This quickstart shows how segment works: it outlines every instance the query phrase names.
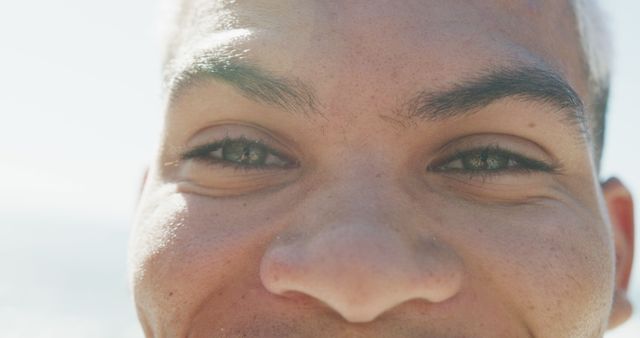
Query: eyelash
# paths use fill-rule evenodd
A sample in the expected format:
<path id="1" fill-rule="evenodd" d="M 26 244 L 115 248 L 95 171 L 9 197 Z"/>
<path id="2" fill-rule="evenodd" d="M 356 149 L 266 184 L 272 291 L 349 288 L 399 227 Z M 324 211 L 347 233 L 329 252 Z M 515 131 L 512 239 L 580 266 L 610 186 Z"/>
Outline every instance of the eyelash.
<path id="1" fill-rule="evenodd" d="M 266 145 L 263 141 L 249 139 L 243 136 L 236 138 L 226 137 L 218 141 L 203 145 L 186 152 L 181 157 L 182 160 L 186 160 L 193 159 L 225 168 L 231 168 L 237 170 L 258 170 L 281 169 L 286 169 L 295 167 L 299 164 L 288 157 Z M 256 146 L 267 154 L 264 156 L 274 156 L 279 161 L 283 162 L 283 165 L 267 165 L 263 164 L 255 165 L 230 161 L 223 158 L 216 158 L 212 156 L 213 152 L 221 150 L 230 143 L 235 143 Z"/>
<path id="2" fill-rule="evenodd" d="M 531 159 L 494 145 L 463 151 L 459 151 L 447 158 L 427 167 L 428 171 L 468 175 L 472 178 L 478 176 L 485 178 L 507 174 L 525 174 L 538 172 L 547 173 L 554 173 L 558 170 L 557 166 L 548 164 L 541 161 Z M 226 137 L 224 139 L 197 147 L 185 153 L 180 157 L 184 160 L 194 159 L 219 166 L 232 168 L 238 170 L 255 170 L 286 169 L 298 166 L 298 162 L 293 160 L 268 146 L 259 140 L 252 140 L 245 137 L 234 138 Z M 248 146 L 255 146 L 266 153 L 266 156 L 274 156 L 282 165 L 249 164 L 230 161 L 223 158 L 217 158 L 210 156 L 213 152 L 221 150 L 230 143 L 239 143 Z M 484 169 L 444 168 L 458 160 L 464 167 L 464 161 L 470 157 L 479 155 L 484 157 L 485 162 L 489 156 L 499 156 L 507 163 L 507 168 L 495 169 Z"/>
<path id="3" fill-rule="evenodd" d="M 504 149 L 496 145 L 484 147 L 457 152 L 453 155 L 432 165 L 428 166 L 428 170 L 434 172 L 447 172 L 455 174 L 462 174 L 469 175 L 471 179 L 477 176 L 485 178 L 507 174 L 555 173 L 560 169 L 557 165 L 547 163 L 529 158 L 506 149 Z M 506 161 L 507 167 L 499 169 L 483 169 L 473 170 L 475 169 L 443 168 L 455 161 L 460 161 L 464 165 L 464 160 L 471 156 L 479 156 L 477 155 L 485 156 L 484 162 L 488 156 L 502 156 L 504 161 Z"/>

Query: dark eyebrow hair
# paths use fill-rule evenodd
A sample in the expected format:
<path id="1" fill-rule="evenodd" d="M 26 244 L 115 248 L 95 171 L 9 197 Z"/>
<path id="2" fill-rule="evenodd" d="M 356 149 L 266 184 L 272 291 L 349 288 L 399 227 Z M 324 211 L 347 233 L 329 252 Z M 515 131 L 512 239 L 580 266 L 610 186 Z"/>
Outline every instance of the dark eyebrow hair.
<path id="1" fill-rule="evenodd" d="M 501 99 L 510 98 L 552 104 L 558 108 L 557 113 L 562 117 L 562 121 L 577 131 L 579 135 L 590 139 L 586 122 L 583 103 L 576 92 L 560 75 L 548 70 L 532 66 L 500 67 L 485 71 L 469 80 L 463 80 L 443 91 L 419 91 L 398 110 L 398 115 L 402 118 L 417 119 L 435 121 L 460 117 L 471 114 Z M 179 96 L 182 90 L 204 79 L 213 78 L 224 82 L 236 88 L 246 97 L 253 100 L 277 106 L 292 112 L 299 112 L 306 116 L 310 113 L 322 115 L 318 108 L 319 104 L 312 88 L 299 80 L 275 75 L 248 62 L 227 56 L 205 54 L 196 58 L 184 68 L 168 79 L 171 100 Z"/>
<path id="2" fill-rule="evenodd" d="M 233 60 L 227 57 L 205 55 L 197 58 L 190 64 L 168 80 L 170 96 L 173 100 L 179 95 L 183 89 L 201 80 L 208 78 L 214 78 L 235 87 L 246 97 L 256 101 L 274 105 L 289 111 L 301 112 L 305 114 L 312 113 L 317 113 L 317 100 L 312 88 L 299 80 L 277 76 L 247 62 Z"/>
<path id="3" fill-rule="evenodd" d="M 538 101 L 556 106 L 564 121 L 570 124 L 577 124 L 580 134 L 586 134 L 586 120 L 584 114 L 584 106 L 579 96 L 565 80 L 556 73 L 536 67 L 527 66 L 514 68 L 499 68 L 488 71 L 470 80 L 461 82 L 444 91 L 424 91 L 420 92 L 407 102 L 403 111 L 411 118 L 417 118 L 429 120 L 439 120 L 457 117 L 472 113 L 498 100 L 506 98 L 514 98 L 526 101 Z"/>

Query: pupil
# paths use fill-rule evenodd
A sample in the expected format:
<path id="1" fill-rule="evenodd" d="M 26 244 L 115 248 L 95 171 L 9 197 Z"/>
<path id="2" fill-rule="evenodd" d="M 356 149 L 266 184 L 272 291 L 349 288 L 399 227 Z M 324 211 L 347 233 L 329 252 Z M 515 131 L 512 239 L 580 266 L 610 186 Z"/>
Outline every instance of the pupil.
<path id="1" fill-rule="evenodd" d="M 486 161 L 486 165 L 487 169 L 492 170 L 501 169 L 504 165 L 505 160 L 504 156 L 500 156 L 500 155 L 495 154 L 492 156 L 488 157 Z"/>
<path id="2" fill-rule="evenodd" d="M 259 145 L 251 142 L 243 141 L 231 141 L 224 144 L 222 151 L 223 159 L 227 161 L 241 164 L 256 165 L 263 165 L 266 158 L 267 153 L 265 149 Z"/>
<path id="3" fill-rule="evenodd" d="M 482 151 L 482 152 L 474 154 L 464 158 L 463 161 L 464 168 L 468 170 L 498 170 L 505 169 L 507 165 L 508 161 L 508 157 L 494 152 Z"/>

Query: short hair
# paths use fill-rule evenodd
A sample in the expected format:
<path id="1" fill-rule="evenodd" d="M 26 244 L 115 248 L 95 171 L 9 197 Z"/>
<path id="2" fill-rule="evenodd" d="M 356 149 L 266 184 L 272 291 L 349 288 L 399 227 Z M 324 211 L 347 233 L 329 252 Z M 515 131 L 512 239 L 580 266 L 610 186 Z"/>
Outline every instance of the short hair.
<path id="1" fill-rule="evenodd" d="M 606 22 L 606 18 L 597 0 L 571 0 L 581 44 L 585 68 L 587 72 L 592 103 L 586 107 L 592 112 L 590 124 L 595 150 L 595 162 L 599 165 L 603 150 L 606 121 L 606 116 L 610 85 L 612 50 L 610 33 Z"/>
<path id="2" fill-rule="evenodd" d="M 594 151 L 594 160 L 598 168 L 602 155 L 605 132 L 607 106 L 609 94 L 612 52 L 611 39 L 604 13 L 599 5 L 598 0 L 569 0 L 575 16 L 576 28 L 582 49 L 583 66 L 588 79 L 590 94 L 592 98 L 589 102 L 585 102 L 585 110 L 590 113 L 588 124 Z M 169 65 L 180 43 L 180 33 L 179 29 L 184 23 L 186 9 L 184 3 L 190 4 L 194 1 L 178 0 L 163 0 L 161 6 L 160 29 L 164 51 L 163 58 L 163 64 L 165 68 Z"/>

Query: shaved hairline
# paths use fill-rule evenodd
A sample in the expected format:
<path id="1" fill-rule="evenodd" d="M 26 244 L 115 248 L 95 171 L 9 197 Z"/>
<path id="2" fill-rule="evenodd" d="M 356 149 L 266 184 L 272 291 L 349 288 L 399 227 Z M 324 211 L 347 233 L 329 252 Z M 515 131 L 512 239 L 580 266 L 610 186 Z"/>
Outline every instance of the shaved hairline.
<path id="1" fill-rule="evenodd" d="M 589 86 L 592 102 L 585 107 L 588 111 L 592 112 L 590 124 L 595 148 L 595 160 L 599 167 L 603 152 L 606 121 L 606 116 L 610 84 L 612 57 L 611 35 L 606 21 L 606 16 L 599 4 L 598 0 L 570 0 L 574 13 L 585 65 L 589 82 Z"/>

